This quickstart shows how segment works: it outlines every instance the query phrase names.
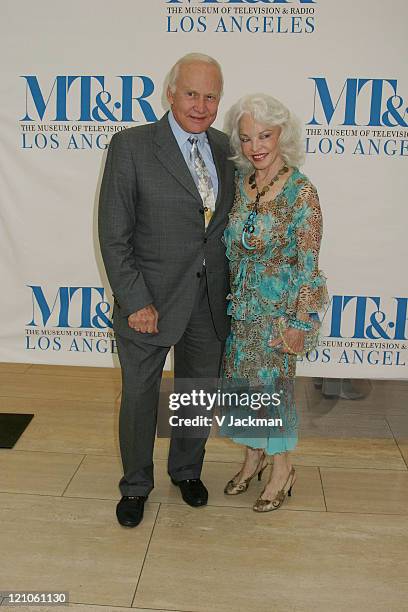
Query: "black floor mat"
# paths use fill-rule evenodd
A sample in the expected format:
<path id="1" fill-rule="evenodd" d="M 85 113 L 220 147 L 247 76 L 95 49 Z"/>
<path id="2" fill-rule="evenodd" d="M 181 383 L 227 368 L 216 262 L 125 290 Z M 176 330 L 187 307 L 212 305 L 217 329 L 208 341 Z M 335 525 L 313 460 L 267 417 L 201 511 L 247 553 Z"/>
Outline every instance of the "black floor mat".
<path id="1" fill-rule="evenodd" d="M 32 419 L 34 415 L 28 414 L 0 413 L 0 448 L 13 448 L 13 447 L 27 427 Z"/>

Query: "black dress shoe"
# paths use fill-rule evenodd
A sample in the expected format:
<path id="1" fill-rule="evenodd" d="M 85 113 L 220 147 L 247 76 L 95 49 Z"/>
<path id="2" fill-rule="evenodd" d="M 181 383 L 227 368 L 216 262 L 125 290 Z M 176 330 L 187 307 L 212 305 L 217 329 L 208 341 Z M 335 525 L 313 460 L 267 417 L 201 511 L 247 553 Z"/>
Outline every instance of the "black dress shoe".
<path id="1" fill-rule="evenodd" d="M 131 497 L 127 496 L 123 496 L 117 505 L 116 510 L 116 514 L 118 521 L 122 526 L 129 527 L 136 527 L 142 520 L 144 512 L 144 505 L 147 497 L 141 496 Z"/>
<path id="2" fill-rule="evenodd" d="M 181 494 L 184 501 L 189 505 L 193 507 L 197 507 L 206 505 L 208 500 L 208 492 L 203 482 L 199 479 L 189 479 L 176 482 L 172 477 L 171 479 L 172 483 L 180 488 Z"/>

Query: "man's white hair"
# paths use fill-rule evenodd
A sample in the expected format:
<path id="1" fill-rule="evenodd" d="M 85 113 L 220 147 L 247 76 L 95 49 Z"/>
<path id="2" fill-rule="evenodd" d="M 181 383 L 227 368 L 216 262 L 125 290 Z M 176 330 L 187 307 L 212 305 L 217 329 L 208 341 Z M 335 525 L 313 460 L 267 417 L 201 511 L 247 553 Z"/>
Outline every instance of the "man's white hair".
<path id="1" fill-rule="evenodd" d="M 174 65 L 171 69 L 168 75 L 167 82 L 171 92 L 174 93 L 176 89 L 177 84 L 177 80 L 180 68 L 182 65 L 189 64 L 196 62 L 201 62 L 209 64 L 215 66 L 218 70 L 220 78 L 221 86 L 221 90 L 220 94 L 222 95 L 223 89 L 223 79 L 222 70 L 219 62 L 210 56 L 200 53 L 189 53 L 179 59 Z"/>

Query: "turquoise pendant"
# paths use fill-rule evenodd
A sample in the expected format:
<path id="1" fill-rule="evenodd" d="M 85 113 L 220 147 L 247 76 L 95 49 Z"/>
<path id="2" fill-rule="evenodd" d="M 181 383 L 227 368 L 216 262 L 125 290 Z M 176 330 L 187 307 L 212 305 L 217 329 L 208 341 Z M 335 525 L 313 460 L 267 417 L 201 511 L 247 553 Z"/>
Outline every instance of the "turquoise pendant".
<path id="1" fill-rule="evenodd" d="M 245 223 L 243 228 L 241 242 L 245 249 L 249 250 L 253 250 L 257 247 L 248 244 L 247 239 L 247 234 L 252 235 L 255 230 L 254 222 L 255 224 L 255 219 L 257 215 L 257 210 L 252 210 L 249 215 Z"/>
<path id="2" fill-rule="evenodd" d="M 257 247 L 249 245 L 246 240 L 246 237 L 247 233 L 245 228 L 244 227 L 242 234 L 242 238 L 241 240 L 243 245 L 245 249 L 249 250 L 253 250 Z"/>

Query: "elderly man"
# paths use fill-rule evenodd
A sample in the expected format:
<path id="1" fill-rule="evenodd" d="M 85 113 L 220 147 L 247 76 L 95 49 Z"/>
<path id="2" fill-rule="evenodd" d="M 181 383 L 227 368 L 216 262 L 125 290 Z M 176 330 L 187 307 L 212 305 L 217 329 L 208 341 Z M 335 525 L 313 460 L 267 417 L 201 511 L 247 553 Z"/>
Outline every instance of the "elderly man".
<path id="1" fill-rule="evenodd" d="M 210 127 L 216 119 L 223 83 L 220 66 L 213 58 L 200 54 L 190 54 L 180 59 L 170 71 L 167 95 L 171 110 L 158 122 L 125 130 L 113 136 L 109 149 L 101 189 L 99 215 L 99 232 L 102 255 L 114 296 L 114 326 L 122 372 L 122 397 L 119 426 L 120 444 L 124 474 L 119 484 L 122 495 L 116 511 L 119 524 L 130 527 L 138 525 L 143 517 L 144 503 L 153 487 L 153 454 L 160 383 L 165 360 L 170 347 L 174 345 L 174 370 L 176 378 L 210 378 L 218 375 L 223 346 L 229 328 L 225 299 L 228 292 L 228 271 L 222 237 L 233 198 L 234 169 L 229 157 L 229 147 L 226 135 Z M 207 504 L 208 492 L 200 479 L 206 438 L 171 437 L 168 461 L 168 473 L 187 504 L 197 507 Z"/>

